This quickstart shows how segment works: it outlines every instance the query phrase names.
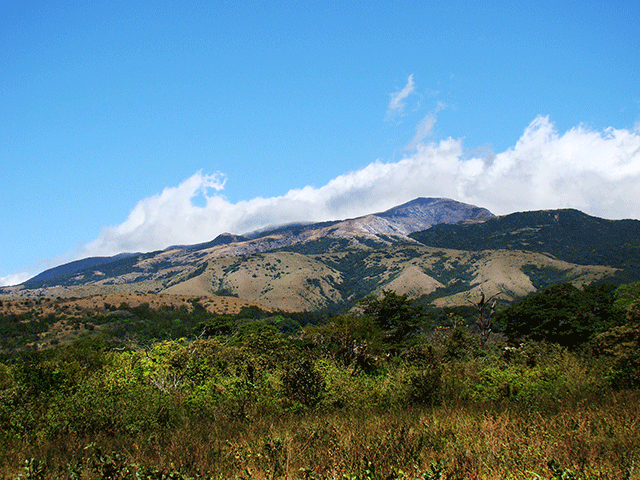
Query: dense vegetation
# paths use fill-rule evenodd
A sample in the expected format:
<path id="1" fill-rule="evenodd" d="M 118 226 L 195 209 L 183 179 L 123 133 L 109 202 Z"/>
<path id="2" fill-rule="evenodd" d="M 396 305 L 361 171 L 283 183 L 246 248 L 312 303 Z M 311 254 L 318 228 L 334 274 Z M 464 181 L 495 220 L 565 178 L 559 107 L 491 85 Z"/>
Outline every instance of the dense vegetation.
<path id="1" fill-rule="evenodd" d="M 0 474 L 6 478 L 82 478 L 183 479 L 187 478 L 398 479 L 526 478 L 637 479 L 640 462 L 640 283 L 619 286 L 593 285 L 579 289 L 567 284 L 554 285 L 513 305 L 500 308 L 489 299 L 471 299 L 467 308 L 427 309 L 408 297 L 387 290 L 381 298 L 366 297 L 353 312 L 337 315 L 269 313 L 251 307 L 236 315 L 212 315 L 194 301 L 191 309 L 108 306 L 108 312 L 78 320 L 85 334 L 52 348 L 37 350 L 26 347 L 28 340 L 52 324 L 54 317 L 34 326 L 28 318 L 1 318 L 0 324 L 13 343 L 5 343 L 0 373 Z M 30 325 L 33 331 L 17 334 L 20 325 Z"/>

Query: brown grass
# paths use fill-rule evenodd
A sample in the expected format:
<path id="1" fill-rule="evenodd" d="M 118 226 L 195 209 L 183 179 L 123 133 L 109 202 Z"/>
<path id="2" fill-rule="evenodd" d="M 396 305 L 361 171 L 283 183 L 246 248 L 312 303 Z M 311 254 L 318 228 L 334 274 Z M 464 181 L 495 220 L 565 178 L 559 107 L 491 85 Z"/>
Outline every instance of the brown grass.
<path id="1" fill-rule="evenodd" d="M 14 475 L 18 458 L 37 457 L 47 462 L 48 478 L 66 478 L 67 464 L 82 465 L 85 478 L 99 478 L 91 469 L 91 451 L 83 448 L 94 440 L 112 460 L 117 457 L 123 465 L 151 465 L 166 472 L 177 471 L 199 478 L 368 479 L 518 479 L 555 478 L 549 466 L 551 461 L 569 478 L 592 479 L 640 479 L 640 410 L 638 393 L 620 392 L 607 398 L 528 409 L 518 406 L 443 406 L 432 408 L 316 414 L 201 424 L 169 431 L 146 438 L 64 438 L 54 442 L 13 445 L 11 459 L 4 454 L 2 475 Z M 442 470 L 440 476 L 435 476 L 439 466 Z"/>
<path id="2" fill-rule="evenodd" d="M 21 297 L 7 298 L 3 299 L 0 309 L 0 315 L 21 314 L 32 311 L 37 316 L 46 316 L 50 314 L 61 315 L 65 317 L 83 317 L 88 312 L 98 312 L 105 311 L 105 303 L 116 307 L 123 303 L 127 304 L 131 307 L 136 307 L 145 303 L 155 310 L 163 306 L 184 307 L 191 309 L 193 300 L 198 299 L 199 303 L 211 313 L 233 315 L 239 313 L 242 308 L 248 306 L 258 306 L 263 309 L 270 310 L 261 305 L 234 297 L 179 295 L 139 293 L 113 293 L 97 294 L 81 297 L 40 297 L 36 299 Z"/>

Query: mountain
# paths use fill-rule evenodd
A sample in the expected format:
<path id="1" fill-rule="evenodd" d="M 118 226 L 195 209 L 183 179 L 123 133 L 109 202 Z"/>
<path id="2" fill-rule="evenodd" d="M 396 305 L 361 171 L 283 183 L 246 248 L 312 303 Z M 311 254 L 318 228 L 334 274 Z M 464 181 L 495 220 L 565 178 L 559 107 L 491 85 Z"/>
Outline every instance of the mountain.
<path id="1" fill-rule="evenodd" d="M 4 294 L 20 295 L 77 296 L 125 292 L 209 296 L 233 296 L 274 309 L 297 311 L 350 308 L 358 299 L 390 289 L 440 305 L 466 303 L 466 299 L 483 291 L 502 291 L 505 300 L 521 297 L 551 283 L 570 281 L 578 285 L 608 279 L 619 280 L 637 273 L 615 246 L 631 258 L 640 238 L 638 221 L 609 222 L 574 211 L 526 212 L 498 218 L 486 209 L 448 199 L 420 198 L 386 211 L 352 219 L 311 224 L 295 224 L 243 235 L 222 234 L 209 242 L 188 246 L 173 246 L 161 251 L 118 256 L 96 262 L 88 259 L 47 271 L 18 287 L 4 288 Z"/>
<path id="2" fill-rule="evenodd" d="M 67 263 L 47 270 L 33 277 L 28 281 L 31 283 L 36 283 L 43 282 L 75 272 L 94 267 L 115 261 L 121 258 L 125 258 L 136 254 L 130 254 L 125 253 L 109 257 L 91 257 Z"/>
<path id="3" fill-rule="evenodd" d="M 618 276 L 623 281 L 634 281 L 640 278 L 640 222 L 636 220 L 608 220 L 590 216 L 574 209 L 521 212 L 490 219 L 481 224 L 465 225 L 437 225 L 426 231 L 411 233 L 410 237 L 426 245 L 434 247 L 444 247 L 469 251 L 495 250 L 502 249 L 546 253 L 565 261 L 578 264 L 610 266 L 619 269 Z"/>
<path id="4" fill-rule="evenodd" d="M 472 224 L 485 221 L 495 217 L 487 209 L 465 204 L 450 199 L 436 198 L 419 198 L 376 215 L 378 217 L 386 219 L 398 226 L 404 226 L 403 234 L 407 235 L 413 232 L 424 230 L 438 224 Z"/>

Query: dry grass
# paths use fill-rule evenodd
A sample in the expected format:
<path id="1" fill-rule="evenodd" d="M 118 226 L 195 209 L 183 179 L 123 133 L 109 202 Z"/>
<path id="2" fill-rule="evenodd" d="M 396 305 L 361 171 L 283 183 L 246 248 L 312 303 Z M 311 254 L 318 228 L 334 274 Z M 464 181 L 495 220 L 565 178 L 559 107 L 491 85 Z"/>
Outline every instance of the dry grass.
<path id="1" fill-rule="evenodd" d="M 69 463 L 83 466 L 85 474 L 82 478 L 100 478 L 91 469 L 90 452 L 83 447 L 93 440 L 113 459 L 118 458 L 123 465 L 151 465 L 166 472 L 177 471 L 197 478 L 370 479 L 516 479 L 555 478 L 549 466 L 551 460 L 567 478 L 592 479 L 640 479 L 640 410 L 638 394 L 622 392 L 600 399 L 528 409 L 516 406 L 441 406 L 436 408 L 320 414 L 223 422 L 179 428 L 146 438 L 63 438 L 58 441 L 12 447 L 12 458 L 3 457 L 5 478 L 15 473 L 16 458 L 36 457 L 46 461 L 51 478 L 64 478 Z"/>
<path id="2" fill-rule="evenodd" d="M 241 298 L 276 310 L 291 311 L 318 310 L 330 304 L 343 302 L 341 287 L 342 274 L 325 261 L 330 257 L 334 262 L 339 254 L 315 255 L 304 255 L 291 252 L 267 252 L 257 253 L 244 243 L 219 246 L 202 252 L 196 257 L 188 250 L 174 250 L 163 252 L 141 261 L 137 267 L 151 271 L 159 267 L 152 277 L 142 280 L 139 272 L 103 278 L 88 284 L 70 287 L 57 286 L 30 290 L 21 286 L 4 288 L 0 298 L 45 296 L 54 298 L 85 297 L 107 294 L 165 293 L 180 296 L 211 296 L 222 290 L 232 291 Z M 504 291 L 503 298 L 508 299 L 536 291 L 530 279 L 521 269 L 526 265 L 553 268 L 566 273 L 576 285 L 586 284 L 612 275 L 616 269 L 602 266 L 582 266 L 560 261 L 547 255 L 530 252 L 500 250 L 479 252 L 470 252 L 435 248 L 417 245 L 411 247 L 411 255 L 406 255 L 407 246 L 403 245 L 372 252 L 366 263 L 378 271 L 378 290 L 391 289 L 414 296 L 429 294 L 445 286 L 441 274 L 457 270 L 461 276 L 471 269 L 470 289 L 466 292 L 440 298 L 436 302 L 438 306 L 465 305 L 470 294 L 474 296 L 481 285 L 484 291 Z M 165 260 L 190 267 L 159 268 Z M 189 273 L 206 262 L 206 270 L 193 278 Z M 281 239 L 273 238 L 272 249 L 281 246 Z M 444 267 L 435 265 L 444 260 Z M 255 254 L 244 257 L 240 255 L 251 253 Z"/>
<path id="3" fill-rule="evenodd" d="M 191 309 L 193 300 L 197 298 L 201 305 L 211 313 L 236 315 L 244 307 L 256 305 L 263 309 L 268 310 L 268 308 L 249 301 L 240 299 L 235 297 L 180 295 L 121 292 L 117 293 L 93 294 L 88 296 L 72 297 L 41 297 L 36 299 L 15 297 L 3 299 L 0 309 L 0 315 L 21 314 L 32 311 L 37 316 L 46 316 L 51 314 L 60 315 L 64 317 L 82 317 L 88 312 L 101 312 L 106 311 L 105 304 L 116 306 L 125 303 L 131 307 L 136 307 L 142 304 L 148 304 L 150 308 L 156 310 L 161 307 L 184 307 Z"/>

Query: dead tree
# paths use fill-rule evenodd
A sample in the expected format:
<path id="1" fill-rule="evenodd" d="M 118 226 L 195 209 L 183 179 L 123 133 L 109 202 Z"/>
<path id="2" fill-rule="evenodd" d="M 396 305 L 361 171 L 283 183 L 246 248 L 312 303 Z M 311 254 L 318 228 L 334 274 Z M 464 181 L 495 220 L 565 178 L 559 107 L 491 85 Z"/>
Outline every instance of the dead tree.
<path id="1" fill-rule="evenodd" d="M 468 302 L 476 309 L 477 313 L 476 325 L 481 336 L 483 346 L 486 342 L 492 330 L 492 318 L 495 312 L 497 300 L 497 297 L 502 294 L 502 290 L 486 298 L 483 290 L 480 290 L 481 296 L 479 302 L 473 302 L 467 299 Z"/>

